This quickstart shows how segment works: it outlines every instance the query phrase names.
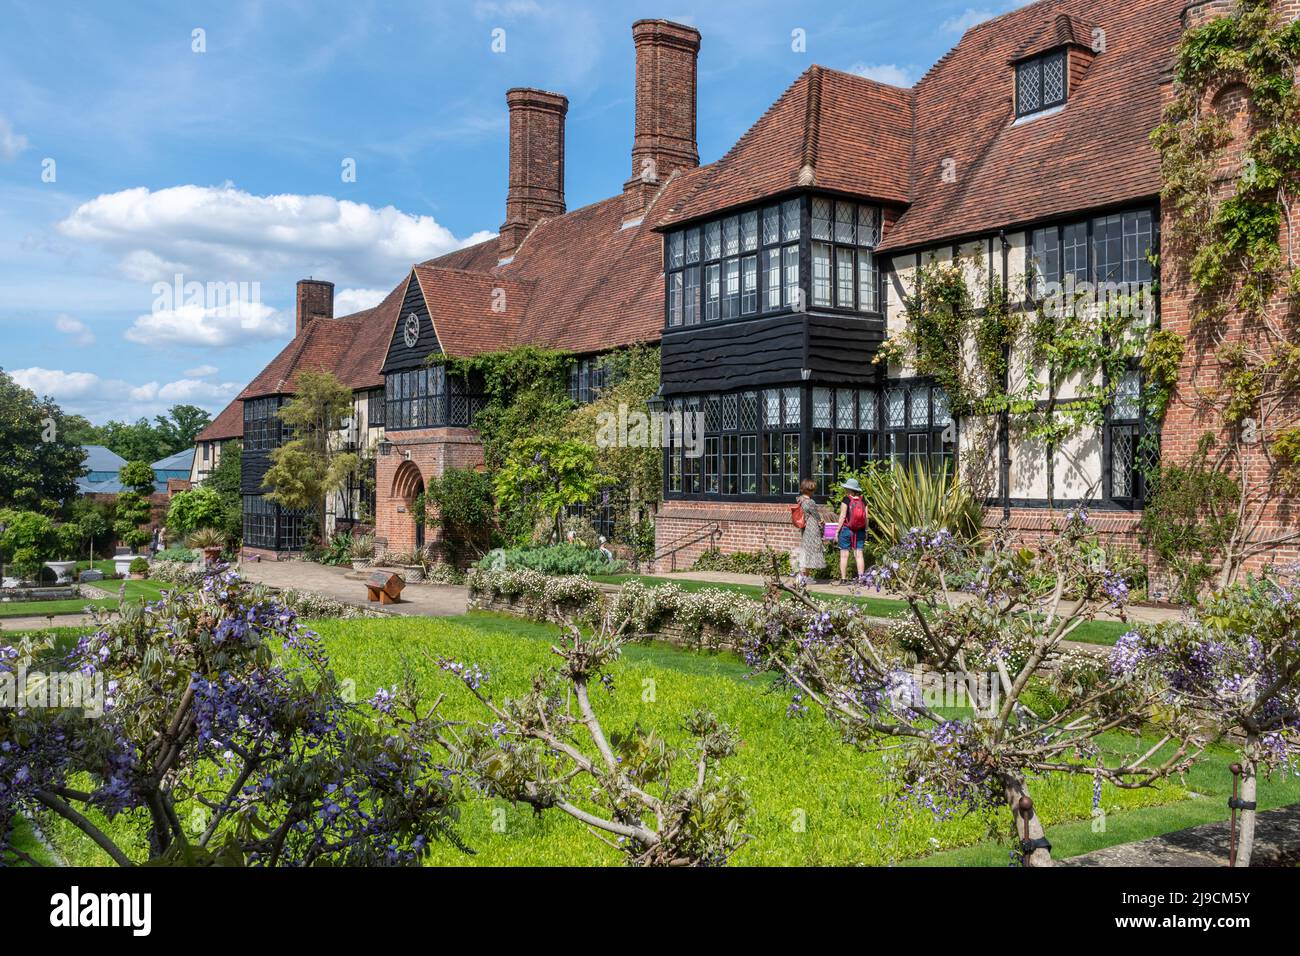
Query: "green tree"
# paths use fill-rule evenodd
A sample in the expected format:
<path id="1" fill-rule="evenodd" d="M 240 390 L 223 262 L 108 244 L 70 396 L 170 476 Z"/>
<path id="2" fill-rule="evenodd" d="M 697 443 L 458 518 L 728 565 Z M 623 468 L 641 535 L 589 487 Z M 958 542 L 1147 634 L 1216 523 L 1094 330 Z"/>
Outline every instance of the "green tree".
<path id="1" fill-rule="evenodd" d="M 213 528 L 225 532 L 226 508 L 221 493 L 205 485 L 174 495 L 170 500 L 166 523 L 169 532 L 185 535 L 201 528 Z"/>
<path id="2" fill-rule="evenodd" d="M 494 518 L 493 479 L 485 473 L 454 468 L 448 470 L 440 477 L 430 479 L 424 494 L 425 505 L 435 511 L 442 533 L 442 539 L 447 559 L 455 565 L 482 555 L 490 544 Z"/>
<path id="3" fill-rule="evenodd" d="M 66 505 L 77 493 L 76 481 L 87 472 L 83 466 L 85 455 L 79 445 L 68 436 L 66 428 L 67 418 L 51 398 L 40 399 L 31 391 L 19 385 L 12 377 L 0 370 L 0 506 L 31 510 L 54 511 Z"/>
<path id="4" fill-rule="evenodd" d="M 211 414 L 195 405 L 173 405 L 166 416 L 155 416 L 156 430 L 161 441 L 167 449 L 164 455 L 171 455 L 192 447 L 198 434 L 211 423 Z"/>
<path id="5" fill-rule="evenodd" d="M 218 526 L 232 540 L 237 540 L 242 534 L 242 498 L 240 485 L 241 475 L 241 447 L 238 441 L 231 440 L 224 443 L 221 447 L 217 465 L 204 481 L 202 487 L 215 491 L 221 497 L 223 512 L 221 522 Z"/>
<path id="6" fill-rule="evenodd" d="M 298 375 L 296 395 L 278 410 L 279 419 L 294 437 L 271 453 L 271 465 L 264 478 L 264 485 L 271 489 L 268 498 L 287 508 L 312 510 L 316 517 L 316 534 L 324 535 L 327 495 L 341 487 L 358 468 L 359 460 L 356 454 L 337 450 L 333 439 L 352 409 L 352 392 L 331 373 L 304 371 Z"/>
<path id="7" fill-rule="evenodd" d="M 4 509 L 0 511 L 0 525 L 5 526 L 0 538 L 0 561 L 11 566 L 20 578 L 30 579 L 38 573 L 43 562 L 54 558 L 58 540 L 53 523 L 49 517 L 35 512 Z"/>
<path id="8" fill-rule="evenodd" d="M 502 466 L 517 438 L 545 431 L 557 432 L 563 427 L 567 414 L 574 406 L 567 393 L 568 370 L 573 358 L 569 353 L 529 346 L 489 353 L 469 359 L 447 359 L 440 356 L 430 358 L 445 363 L 449 372 L 482 382 L 486 403 L 476 416 L 475 425 L 483 445 L 486 468 L 491 472 Z"/>
<path id="9" fill-rule="evenodd" d="M 515 510 L 545 516 L 553 526 L 557 542 L 562 536 L 561 518 L 565 507 L 589 502 L 610 479 L 598 469 L 594 447 L 581 441 L 548 435 L 537 435 L 516 440 L 494 480 L 497 498 L 504 510 Z"/>
<path id="10" fill-rule="evenodd" d="M 136 548 L 148 543 L 150 539 L 149 525 L 151 518 L 151 507 L 150 498 L 154 491 L 154 473 L 149 463 L 144 461 L 133 461 L 122 467 L 119 473 L 119 480 L 128 489 L 118 494 L 117 507 L 117 517 L 114 528 L 119 539 L 129 547 Z"/>
<path id="11" fill-rule="evenodd" d="M 648 402 L 658 393 L 660 382 L 660 350 L 654 346 L 634 346 L 603 357 L 606 385 L 595 400 L 570 412 L 562 430 L 565 436 L 593 445 L 598 469 L 609 478 L 616 509 L 616 536 L 625 544 L 637 546 L 645 540 L 642 533 L 649 531 L 649 541 L 654 541 L 649 517 L 662 494 L 663 453 L 661 444 L 651 440 L 654 436 Z M 625 421 L 629 440 L 623 441 L 618 433 Z M 637 435 L 645 435 L 644 443 L 637 440 Z"/>

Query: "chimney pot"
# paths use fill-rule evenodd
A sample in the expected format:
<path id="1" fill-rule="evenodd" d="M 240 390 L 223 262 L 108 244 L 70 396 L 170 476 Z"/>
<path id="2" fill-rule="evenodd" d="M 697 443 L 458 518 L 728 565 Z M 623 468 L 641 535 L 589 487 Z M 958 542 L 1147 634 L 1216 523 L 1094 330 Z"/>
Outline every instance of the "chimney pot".
<path id="1" fill-rule="evenodd" d="M 319 318 L 332 319 L 334 311 L 334 286 L 332 282 L 308 278 L 298 281 L 296 288 L 296 333 L 300 333 L 314 319 Z"/>
<path id="2" fill-rule="evenodd" d="M 624 218 L 630 220 L 640 216 L 658 189 L 675 170 L 699 166 L 696 121 L 697 59 L 702 36 L 695 28 L 660 19 L 643 19 L 633 23 L 633 37 L 636 50 L 635 121 L 631 178 L 624 184 Z"/>
<path id="3" fill-rule="evenodd" d="M 564 134 L 568 100 L 561 94 L 530 88 L 515 88 L 507 91 L 506 98 L 509 111 L 509 177 L 505 220 L 500 228 L 499 255 L 504 259 L 512 255 L 532 226 L 542 219 L 565 213 L 564 184 Z"/>

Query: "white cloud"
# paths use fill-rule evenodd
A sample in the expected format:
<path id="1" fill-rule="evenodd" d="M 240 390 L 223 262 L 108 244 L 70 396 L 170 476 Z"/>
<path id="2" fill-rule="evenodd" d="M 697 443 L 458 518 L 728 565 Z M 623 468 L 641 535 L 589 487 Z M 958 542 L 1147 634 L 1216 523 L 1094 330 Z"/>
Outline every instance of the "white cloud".
<path id="1" fill-rule="evenodd" d="M 376 306 L 388 295 L 390 290 L 357 288 L 352 288 L 339 291 L 335 294 L 334 305 L 334 315 L 339 318 Z"/>
<path id="2" fill-rule="evenodd" d="M 960 14 L 944 20 L 940 26 L 941 30 L 950 34 L 962 34 L 972 27 L 996 15 L 996 11 L 985 8 L 980 9 L 968 8 Z"/>
<path id="3" fill-rule="evenodd" d="M 216 366 L 205 364 L 197 367 L 185 370 L 183 374 L 188 378 L 205 378 L 213 376 L 217 374 L 219 370 Z"/>
<path id="4" fill-rule="evenodd" d="M 171 280 L 174 274 L 183 273 L 187 279 L 250 283 L 277 272 L 322 276 L 341 284 L 375 287 L 391 282 L 412 264 L 493 236 L 483 231 L 461 240 L 428 215 L 409 214 L 389 205 L 381 208 L 323 195 L 282 194 L 259 197 L 226 184 L 219 187 L 186 185 L 153 190 L 141 187 L 101 195 L 79 206 L 57 227 L 65 236 L 91 243 L 116 256 L 123 276 L 143 281 Z"/>
<path id="5" fill-rule="evenodd" d="M 7 161 L 12 161 L 29 146 L 29 142 L 26 136 L 16 133 L 7 119 L 0 117 L 0 159 Z"/>
<path id="6" fill-rule="evenodd" d="M 892 64 L 875 64 L 857 63 L 849 68 L 849 72 L 885 84 L 902 87 L 909 87 L 916 81 L 908 68 Z"/>
<path id="7" fill-rule="evenodd" d="M 139 316 L 125 333 L 127 339 L 142 345 L 161 347 L 221 347 L 263 340 L 278 340 L 288 337 L 293 323 L 284 314 L 256 300 L 236 299 L 229 302 L 210 305 L 185 303 L 173 308 L 155 308 L 151 313 Z"/>
<path id="8" fill-rule="evenodd" d="M 12 378 L 42 397 L 49 395 L 68 412 L 84 415 L 92 421 L 101 423 L 109 419 L 132 421 L 165 413 L 172 406 L 178 404 L 194 404 L 214 414 L 226 405 L 243 387 L 237 383 L 214 383 L 188 377 L 165 383 L 154 381 L 136 384 L 121 379 L 105 378 L 93 373 L 31 367 L 12 371 Z"/>
<path id="9" fill-rule="evenodd" d="M 83 322 L 66 315 L 58 315 L 55 320 L 55 326 L 57 331 L 70 337 L 73 344 L 84 347 L 95 343 L 95 334 Z"/>

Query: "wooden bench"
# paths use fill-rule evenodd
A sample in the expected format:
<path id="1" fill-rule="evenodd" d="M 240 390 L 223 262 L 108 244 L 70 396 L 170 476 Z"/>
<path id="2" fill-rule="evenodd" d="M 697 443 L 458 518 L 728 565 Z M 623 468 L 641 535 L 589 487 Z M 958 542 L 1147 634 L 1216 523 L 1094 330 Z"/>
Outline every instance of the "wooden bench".
<path id="1" fill-rule="evenodd" d="M 400 603 L 400 593 L 405 586 L 405 582 L 398 574 L 385 571 L 373 571 L 366 582 L 368 601 L 386 604 Z"/>

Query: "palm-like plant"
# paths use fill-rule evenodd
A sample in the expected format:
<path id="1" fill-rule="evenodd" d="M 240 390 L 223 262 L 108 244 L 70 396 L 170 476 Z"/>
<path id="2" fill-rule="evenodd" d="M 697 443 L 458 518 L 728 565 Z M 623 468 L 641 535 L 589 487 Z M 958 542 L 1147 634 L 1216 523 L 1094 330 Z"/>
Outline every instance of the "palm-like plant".
<path id="1" fill-rule="evenodd" d="M 859 477 L 871 516 L 868 528 L 868 535 L 884 548 L 895 546 L 910 530 L 917 528 L 946 529 L 959 541 L 973 542 L 980 536 L 982 510 L 979 504 L 947 467 L 938 468 L 889 466 L 866 469 Z"/>

